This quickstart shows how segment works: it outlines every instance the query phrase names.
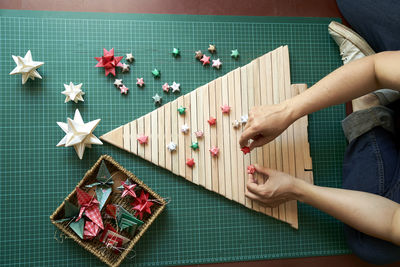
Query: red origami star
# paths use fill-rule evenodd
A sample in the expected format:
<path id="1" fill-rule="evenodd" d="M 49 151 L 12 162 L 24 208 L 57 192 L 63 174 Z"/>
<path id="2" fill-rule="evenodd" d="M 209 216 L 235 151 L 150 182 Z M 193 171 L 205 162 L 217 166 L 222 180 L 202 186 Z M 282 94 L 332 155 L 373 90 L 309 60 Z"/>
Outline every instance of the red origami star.
<path id="1" fill-rule="evenodd" d="M 221 106 L 222 113 L 224 113 L 229 114 L 230 110 L 230 106 L 225 104 L 226 105 Z"/>
<path id="2" fill-rule="evenodd" d="M 208 120 L 209 125 L 211 126 L 216 124 L 216 118 L 212 117 L 211 116 Z"/>
<path id="3" fill-rule="evenodd" d="M 186 161 L 186 165 L 190 167 L 193 167 L 195 164 L 194 158 L 188 158 Z"/>
<path id="4" fill-rule="evenodd" d="M 109 51 L 103 48 L 103 54 L 105 54 L 101 57 L 95 57 L 95 58 L 98 62 L 95 67 L 104 67 L 105 69 L 105 76 L 106 76 L 110 73 L 115 76 L 115 68 L 118 67 L 122 67 L 122 63 L 120 61 L 122 60 L 123 56 L 119 56 L 115 57 L 114 54 L 114 48 L 113 48 Z"/>
<path id="5" fill-rule="evenodd" d="M 124 191 L 123 191 L 121 196 L 122 198 L 128 195 L 133 196 L 131 197 L 136 197 L 136 194 L 134 190 L 137 185 L 135 184 L 130 185 L 125 183 L 126 182 L 122 182 L 122 186 L 124 187 Z"/>
<path id="6" fill-rule="evenodd" d="M 214 146 L 209 150 L 212 156 L 217 157 L 219 152 L 219 148 Z"/>
<path id="7" fill-rule="evenodd" d="M 203 56 L 200 60 L 203 64 L 203 66 L 206 65 L 210 64 L 210 57 L 209 57 L 205 55 L 203 55 Z"/>
<path id="8" fill-rule="evenodd" d="M 135 210 L 136 211 L 135 216 L 142 220 L 143 216 L 143 215 L 145 212 L 149 214 L 151 214 L 151 210 L 150 208 L 154 203 L 148 200 L 149 196 L 149 194 L 142 191 L 140 197 L 135 199 L 134 202 L 133 204 L 132 202 L 133 210 Z"/>
<path id="9" fill-rule="evenodd" d="M 250 153 L 250 148 L 247 146 L 245 146 L 241 148 L 241 150 L 244 154 L 245 155 L 249 153 Z"/>
<path id="10" fill-rule="evenodd" d="M 256 169 L 254 165 L 252 164 L 248 166 L 247 169 L 247 173 L 250 174 L 254 174 L 256 171 Z"/>
<path id="11" fill-rule="evenodd" d="M 136 139 L 138 140 L 140 144 L 147 144 L 148 140 L 148 136 L 142 135 Z"/>

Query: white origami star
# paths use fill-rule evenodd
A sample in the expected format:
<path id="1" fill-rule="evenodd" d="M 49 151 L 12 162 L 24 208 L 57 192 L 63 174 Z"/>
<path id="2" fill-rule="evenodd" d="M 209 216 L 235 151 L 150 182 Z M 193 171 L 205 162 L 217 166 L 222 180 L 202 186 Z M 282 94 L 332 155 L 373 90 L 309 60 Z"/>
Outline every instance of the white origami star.
<path id="1" fill-rule="evenodd" d="M 16 56 L 12 55 L 13 60 L 14 60 L 17 65 L 10 73 L 10 75 L 21 74 L 22 74 L 22 84 L 25 84 L 26 82 L 29 78 L 33 80 L 37 78 L 41 79 L 42 78 L 38 72 L 35 70 L 44 64 L 44 62 L 37 62 L 32 60 L 31 50 L 28 50 L 28 51 L 23 59 L 21 56 Z"/>
<path id="2" fill-rule="evenodd" d="M 117 88 L 121 87 L 123 84 L 122 79 L 115 79 L 114 84 Z"/>
<path id="3" fill-rule="evenodd" d="M 122 67 L 122 71 L 123 73 L 131 71 L 130 70 L 130 66 L 127 64 L 123 63 L 121 69 Z"/>
<path id="4" fill-rule="evenodd" d="M 177 146 L 174 142 L 171 141 L 167 146 L 168 150 L 171 151 L 171 152 L 176 150 Z"/>
<path id="5" fill-rule="evenodd" d="M 222 63 L 219 58 L 215 60 L 212 60 L 212 67 L 217 68 L 215 69 L 219 69 L 222 64 Z"/>
<path id="6" fill-rule="evenodd" d="M 80 113 L 78 109 L 76 109 L 74 119 L 67 118 L 68 122 L 66 123 L 60 122 L 56 122 L 60 127 L 66 134 L 62 140 L 57 144 L 57 147 L 62 146 L 68 147 L 73 145 L 79 158 L 82 159 L 84 152 L 86 147 L 91 148 L 91 145 L 94 144 L 102 145 L 103 143 L 94 135 L 92 133 L 97 126 L 100 121 L 100 119 L 84 123 Z"/>
<path id="7" fill-rule="evenodd" d="M 157 94 L 152 97 L 155 103 L 157 104 L 161 104 L 162 98 L 162 97 Z"/>
<path id="8" fill-rule="evenodd" d="M 180 84 L 175 82 L 175 80 L 172 85 L 169 87 L 171 88 L 173 93 L 177 91 L 178 92 L 180 92 Z"/>
<path id="9" fill-rule="evenodd" d="M 127 55 L 126 53 L 126 60 L 131 63 L 134 61 L 134 57 L 133 57 L 132 53 L 128 53 Z"/>
<path id="10" fill-rule="evenodd" d="M 66 95 L 65 102 L 66 103 L 70 101 L 71 100 L 75 102 L 76 103 L 78 103 L 78 101 L 84 101 L 82 96 L 85 94 L 81 89 L 82 83 L 75 85 L 74 85 L 71 81 L 69 85 L 65 84 L 64 83 L 65 90 L 62 92 L 61 93 L 65 95 Z"/>
<path id="11" fill-rule="evenodd" d="M 232 123 L 233 128 L 238 128 L 240 126 L 240 122 L 238 120 L 234 120 Z"/>
<path id="12" fill-rule="evenodd" d="M 189 129 L 189 126 L 187 124 L 183 124 L 185 125 L 182 125 L 181 130 L 182 133 L 187 133 Z"/>
<path id="13" fill-rule="evenodd" d="M 248 120 L 248 115 L 246 114 L 247 115 L 242 115 L 241 118 L 241 122 L 242 124 L 246 124 Z"/>

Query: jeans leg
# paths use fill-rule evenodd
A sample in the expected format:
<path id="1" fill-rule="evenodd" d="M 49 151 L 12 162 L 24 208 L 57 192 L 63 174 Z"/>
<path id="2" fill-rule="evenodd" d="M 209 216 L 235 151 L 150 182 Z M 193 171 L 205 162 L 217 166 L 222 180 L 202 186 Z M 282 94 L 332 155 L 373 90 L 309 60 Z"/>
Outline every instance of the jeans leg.
<path id="1" fill-rule="evenodd" d="M 383 115 L 386 119 L 380 121 L 378 114 L 383 113 L 380 108 L 366 112 L 355 112 L 346 119 L 343 124 L 346 136 L 352 138 L 346 151 L 343 167 L 343 188 L 348 189 L 362 191 L 376 194 L 387 197 L 395 201 L 399 202 L 400 188 L 400 159 L 396 141 L 393 131 L 389 131 L 378 123 L 387 124 L 387 118 L 388 114 L 394 114 L 389 111 Z M 400 247 L 389 242 L 372 237 L 345 225 L 344 230 L 348 245 L 355 254 L 365 261 L 377 264 L 382 264 L 400 261 Z M 360 123 L 367 120 L 370 121 L 359 127 Z"/>

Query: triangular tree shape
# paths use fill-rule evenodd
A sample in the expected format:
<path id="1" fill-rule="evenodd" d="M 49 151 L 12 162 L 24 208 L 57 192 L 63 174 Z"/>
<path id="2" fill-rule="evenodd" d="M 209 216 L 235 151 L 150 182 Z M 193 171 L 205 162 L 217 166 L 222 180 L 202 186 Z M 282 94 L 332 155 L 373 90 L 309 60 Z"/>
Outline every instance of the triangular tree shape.
<path id="1" fill-rule="evenodd" d="M 241 115 L 246 115 L 253 106 L 272 104 L 288 99 L 306 89 L 306 85 L 291 85 L 288 46 L 283 46 L 256 59 L 244 66 L 236 69 L 217 79 L 186 94 L 137 119 L 115 129 L 103 135 L 101 139 L 134 154 L 139 156 L 184 178 L 254 210 L 263 213 L 290 224 L 294 228 L 298 229 L 297 201 L 289 201 L 275 208 L 265 208 L 245 197 L 246 169 L 248 165 L 257 163 L 264 166 L 283 171 L 312 183 L 312 167 L 307 134 L 307 116 L 298 120 L 272 142 L 246 155 L 240 151 L 238 140 L 245 125 L 235 128 L 231 124 L 236 120 L 241 120 Z M 211 157 L 209 149 L 215 146 L 220 149 L 218 157 Z M 149 137 L 147 144 L 141 144 L 136 140 L 141 134 Z M 230 114 L 223 114 L 220 107 L 225 104 L 231 106 Z M 170 152 L 166 147 L 171 141 L 177 144 L 176 151 Z M 188 167 L 185 163 L 187 158 L 193 158 L 196 164 L 192 167 Z M 190 131 L 184 135 L 181 131 L 181 127 L 184 123 L 190 127 Z M 194 132 L 201 130 L 205 133 L 202 138 L 196 139 Z M 211 117 L 216 118 L 216 124 L 211 127 L 207 121 Z M 181 106 L 186 107 L 186 114 L 179 114 L 177 109 Z M 190 146 L 196 140 L 200 148 L 194 151 Z M 265 178 L 258 176 L 260 181 Z"/>

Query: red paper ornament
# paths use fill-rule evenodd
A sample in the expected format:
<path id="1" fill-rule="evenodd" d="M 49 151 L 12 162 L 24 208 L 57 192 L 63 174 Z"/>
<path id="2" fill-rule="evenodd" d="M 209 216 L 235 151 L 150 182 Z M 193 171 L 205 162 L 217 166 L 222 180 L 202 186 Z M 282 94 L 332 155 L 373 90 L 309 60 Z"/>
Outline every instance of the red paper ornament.
<path id="1" fill-rule="evenodd" d="M 115 68 L 118 67 L 122 67 L 122 63 L 120 61 L 122 60 L 123 56 L 119 56 L 115 57 L 114 54 L 114 48 L 113 48 L 109 51 L 107 51 L 104 47 L 103 49 L 103 56 L 101 57 L 95 57 L 95 58 L 98 62 L 95 67 L 104 67 L 105 71 L 105 76 L 106 76 L 110 73 L 115 76 Z"/>

